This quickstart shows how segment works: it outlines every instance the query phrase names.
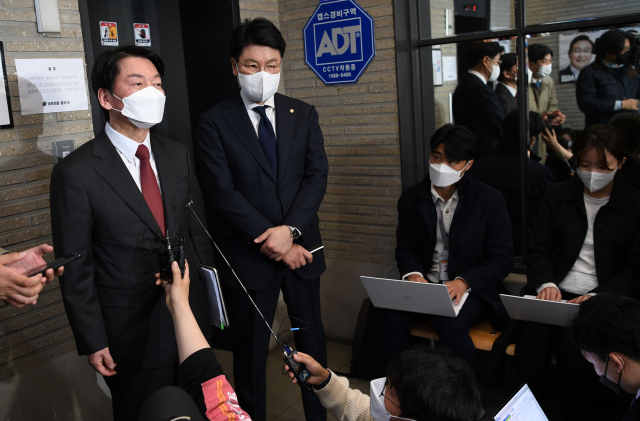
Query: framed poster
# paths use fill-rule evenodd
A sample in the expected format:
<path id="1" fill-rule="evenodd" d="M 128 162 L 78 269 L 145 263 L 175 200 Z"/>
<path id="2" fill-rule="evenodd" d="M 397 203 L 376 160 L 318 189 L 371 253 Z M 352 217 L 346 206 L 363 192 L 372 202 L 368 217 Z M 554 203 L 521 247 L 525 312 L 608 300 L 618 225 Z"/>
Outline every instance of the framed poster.
<path id="1" fill-rule="evenodd" d="M 0 129 L 14 128 L 14 123 L 12 113 L 10 94 L 8 83 L 5 60 L 4 46 L 2 41 L 0 41 L 0 59 L 2 63 L 1 69 L 3 82 L 0 86 Z"/>

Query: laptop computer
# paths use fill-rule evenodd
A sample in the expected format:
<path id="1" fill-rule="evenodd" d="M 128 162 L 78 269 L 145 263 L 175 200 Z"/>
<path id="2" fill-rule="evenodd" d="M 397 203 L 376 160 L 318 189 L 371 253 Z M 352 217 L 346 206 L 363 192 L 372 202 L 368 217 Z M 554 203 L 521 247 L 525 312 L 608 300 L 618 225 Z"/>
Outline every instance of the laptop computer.
<path id="1" fill-rule="evenodd" d="M 547 417 L 544 413 L 527 384 L 524 384 L 508 401 L 504 406 L 495 413 L 493 417 L 494 421 L 548 421 Z"/>
<path id="2" fill-rule="evenodd" d="M 529 321 L 559 326 L 567 326 L 572 317 L 578 312 L 579 304 L 569 303 L 565 301 L 560 302 L 536 299 L 535 296 L 527 296 L 523 297 L 501 294 L 499 295 L 511 319 Z"/>
<path id="3" fill-rule="evenodd" d="M 468 291 L 464 294 L 459 303 L 455 306 L 450 298 L 446 285 L 431 283 L 421 283 L 403 280 L 398 280 L 361 276 L 361 280 L 374 306 L 380 308 L 390 309 L 449 317 L 456 317 L 468 296 Z"/>

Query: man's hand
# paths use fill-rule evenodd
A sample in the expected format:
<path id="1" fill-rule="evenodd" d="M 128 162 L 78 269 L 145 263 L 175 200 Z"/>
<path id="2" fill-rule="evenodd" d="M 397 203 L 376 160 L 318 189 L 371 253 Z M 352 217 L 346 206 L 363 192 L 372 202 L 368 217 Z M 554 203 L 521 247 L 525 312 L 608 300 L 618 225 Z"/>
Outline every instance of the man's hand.
<path id="1" fill-rule="evenodd" d="M 46 264 L 42 256 L 53 251 L 53 247 L 43 243 L 42 245 L 29 249 L 25 251 L 26 254 L 24 258 L 7 266 L 24 275 L 35 268 Z M 52 282 L 55 276 L 61 276 L 64 271 L 64 267 L 61 267 L 56 270 L 52 269 L 48 269 L 42 279 L 43 283 Z"/>
<path id="2" fill-rule="evenodd" d="M 429 281 L 427 280 L 419 274 L 413 274 L 406 278 L 406 280 L 414 282 L 425 283 L 429 283 Z"/>
<path id="3" fill-rule="evenodd" d="M 13 253 L 0 256 L 0 301 L 4 301 L 18 308 L 22 307 L 26 304 L 35 304 L 39 293 L 43 287 L 43 279 L 42 275 L 38 274 L 28 277 L 6 266 L 18 262 L 26 257 L 27 252 Z"/>
<path id="4" fill-rule="evenodd" d="M 300 245 L 294 244 L 284 256 L 283 255 L 282 261 L 291 269 L 297 269 L 313 261 L 313 256 L 310 252 Z"/>
<path id="5" fill-rule="evenodd" d="M 174 315 L 174 308 L 181 306 L 189 306 L 189 300 L 188 302 L 190 280 L 189 275 L 189 266 L 187 261 L 185 259 L 185 266 L 184 277 L 182 277 L 178 263 L 174 261 L 172 265 L 173 280 L 160 279 L 160 273 L 156 273 L 156 285 L 160 285 L 164 288 L 166 295 L 166 304 L 170 312 Z"/>
<path id="6" fill-rule="evenodd" d="M 543 113 L 544 116 L 543 119 L 553 125 L 559 125 L 565 122 L 566 118 L 566 115 L 562 114 L 560 110 L 556 110 L 550 113 Z"/>
<path id="7" fill-rule="evenodd" d="M 106 348 L 89 355 L 88 360 L 89 365 L 93 367 L 98 373 L 104 376 L 112 376 L 117 374 L 115 370 L 116 365 L 113 360 L 110 354 L 108 346 Z"/>
<path id="8" fill-rule="evenodd" d="M 584 295 L 580 296 L 568 301 L 568 303 L 574 303 L 579 304 L 591 298 L 592 298 L 592 296 L 587 294 L 588 295 Z"/>
<path id="9" fill-rule="evenodd" d="M 561 293 L 559 289 L 555 287 L 546 287 L 538 294 L 536 298 L 539 299 L 551 301 L 561 301 L 562 299 Z"/>
<path id="10" fill-rule="evenodd" d="M 457 305 L 464 294 L 469 288 L 467 282 L 462 279 L 454 279 L 456 280 L 445 282 L 451 299 L 454 303 L 454 305 Z"/>
<path id="11" fill-rule="evenodd" d="M 298 362 L 300 362 L 305 365 L 310 374 L 309 378 L 306 381 L 307 384 L 312 385 L 318 385 L 326 381 L 330 374 L 328 370 L 324 368 L 316 361 L 310 356 L 304 353 L 298 352 L 297 354 L 293 354 L 293 359 Z M 285 363 L 284 369 L 288 376 L 292 379 L 294 384 L 297 382 L 293 373 L 289 371 L 289 367 Z"/>
<path id="12" fill-rule="evenodd" d="M 637 111 L 639 108 L 639 102 L 637 99 L 629 98 L 631 99 L 622 100 L 622 109 L 625 110 L 633 110 Z"/>
<path id="13" fill-rule="evenodd" d="M 264 242 L 259 251 L 272 259 L 278 261 L 282 260 L 284 256 L 290 249 L 293 243 L 293 239 L 291 236 L 291 230 L 285 225 L 275 227 L 267 230 L 253 241 L 257 244 Z"/>

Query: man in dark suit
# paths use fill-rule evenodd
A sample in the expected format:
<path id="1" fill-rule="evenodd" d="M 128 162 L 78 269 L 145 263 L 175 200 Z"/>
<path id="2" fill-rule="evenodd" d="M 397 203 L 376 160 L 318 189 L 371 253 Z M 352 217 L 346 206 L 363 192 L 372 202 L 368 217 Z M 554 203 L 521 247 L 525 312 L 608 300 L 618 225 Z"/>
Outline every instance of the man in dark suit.
<path id="1" fill-rule="evenodd" d="M 464 127 L 445 125 L 432 136 L 429 174 L 424 181 L 406 190 L 398 201 L 398 218 L 396 260 L 403 279 L 415 282 L 445 283 L 456 305 L 466 291 L 470 293 L 456 318 L 432 316 L 434 328 L 442 343 L 473 366 L 475 362 L 476 350 L 468 333 L 470 328 L 487 316 L 496 329 L 505 328 L 508 317 L 499 297 L 499 293 L 507 293 L 502 281 L 513 267 L 514 255 L 510 221 L 504 199 L 500 193 L 483 183 L 463 176 L 474 163 L 475 136 Z M 425 317 L 425 315 L 384 309 L 381 318 L 381 335 L 389 361 L 409 346 L 409 328 L 412 323 Z"/>
<path id="2" fill-rule="evenodd" d="M 311 105 L 276 93 L 286 43 L 276 26 L 262 17 L 244 22 L 235 29 L 231 38 L 231 66 L 241 88 L 238 93 L 204 113 L 198 122 L 197 141 L 200 177 L 203 182 L 203 193 L 213 214 L 212 231 L 222 251 L 269 323 L 273 322 L 279 295 L 282 291 L 292 326 L 302 329 L 295 332 L 296 349 L 311 355 L 322 364 L 326 364 L 326 344 L 320 313 L 319 291 L 320 275 L 326 270 L 322 249 L 312 255 L 304 248 L 321 243 L 317 211 L 326 191 L 328 164 L 316 109 Z M 263 321 L 226 265 L 219 265 L 233 333 L 234 367 L 235 386 L 241 406 L 257 421 L 266 419 L 266 365 L 270 335 Z M 302 390 L 306 420 L 325 420 L 326 412 L 312 391 Z"/>
<path id="3" fill-rule="evenodd" d="M 500 141 L 502 124 L 505 114 L 501 104 L 495 92 L 488 82 L 495 83 L 500 75 L 501 53 L 505 50 L 496 42 L 470 44 L 468 54 L 468 61 L 471 67 L 467 73 L 461 79 L 453 94 L 453 115 L 455 124 L 467 127 L 477 137 L 477 150 L 475 158 L 479 159 L 490 154 Z"/>
<path id="4" fill-rule="evenodd" d="M 520 257 L 522 253 L 521 212 L 521 179 L 519 119 L 518 110 L 513 110 L 505 119 L 503 126 L 503 141 L 497 146 L 492 155 L 478 160 L 468 172 L 469 176 L 478 180 L 492 187 L 502 193 L 505 199 L 511 222 L 515 254 Z M 533 226 L 538 209 L 543 198 L 554 181 L 553 175 L 550 169 L 537 162 L 534 154 L 528 163 L 529 228 Z M 545 126 L 541 116 L 534 112 L 529 112 L 529 146 L 533 145 Z"/>
<path id="5" fill-rule="evenodd" d="M 188 149 L 184 145 L 149 133 L 149 128 L 162 120 L 165 97 L 161 87 L 164 64 L 158 55 L 146 48 L 127 46 L 106 52 L 97 59 L 93 69 L 92 86 L 109 121 L 100 134 L 54 166 L 51 181 L 51 207 L 53 236 L 56 255 L 60 256 L 72 251 L 80 253 L 82 258 L 69 264 L 61 280 L 62 295 L 79 354 L 89 356 L 89 362 L 105 379 L 112 395 L 115 420 L 136 420 L 142 403 L 155 390 L 174 383 L 178 357 L 172 320 L 165 304 L 165 293 L 155 282 L 155 274 L 159 271 L 158 250 L 164 247 L 165 237 L 179 235 L 184 237 L 192 270 L 189 302 L 201 329 L 208 336 L 210 326 L 204 281 L 199 263 L 213 264 L 213 254 L 210 243 L 201 227 L 191 219 L 186 206 L 192 197 L 197 208 L 202 209 L 202 201 Z"/>
<path id="6" fill-rule="evenodd" d="M 635 421 L 640 420 L 640 401 L 638 397 L 640 393 L 640 302 L 634 299 L 610 294 L 601 294 L 581 303 L 579 311 L 569 327 L 572 341 L 581 352 L 585 359 L 592 364 L 602 383 L 620 395 L 626 396 L 631 404 L 621 421 Z"/>
<path id="7" fill-rule="evenodd" d="M 513 53 L 501 55 L 502 62 L 500 65 L 500 75 L 498 78 L 498 83 L 495 89 L 495 92 L 502 106 L 505 116 L 511 113 L 518 106 L 516 98 L 517 94 L 517 55 Z"/>

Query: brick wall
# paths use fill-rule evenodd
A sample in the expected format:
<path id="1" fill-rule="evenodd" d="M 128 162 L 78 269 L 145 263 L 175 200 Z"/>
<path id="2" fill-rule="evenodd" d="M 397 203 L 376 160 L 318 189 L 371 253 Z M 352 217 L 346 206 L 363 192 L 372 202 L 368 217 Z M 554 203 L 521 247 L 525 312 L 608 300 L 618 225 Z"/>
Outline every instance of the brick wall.
<path id="1" fill-rule="evenodd" d="M 43 36 L 36 31 L 34 0 L 3 0 L 0 6 L 0 39 L 4 44 L 6 63 L 15 127 L 11 129 L 0 130 L 0 246 L 13 251 L 20 251 L 45 242 L 51 244 L 51 233 L 49 207 L 49 180 L 53 163 L 51 145 L 53 141 L 73 139 L 78 146 L 94 137 L 90 110 L 84 111 L 30 115 L 21 116 L 15 65 L 15 58 L 84 58 L 84 52 L 77 0 L 58 0 L 62 33 Z M 36 305 L 19 309 L 0 303 L 0 379 L 4 378 L 34 364 L 75 349 L 75 345 L 62 304 L 58 281 L 44 287 Z"/>

